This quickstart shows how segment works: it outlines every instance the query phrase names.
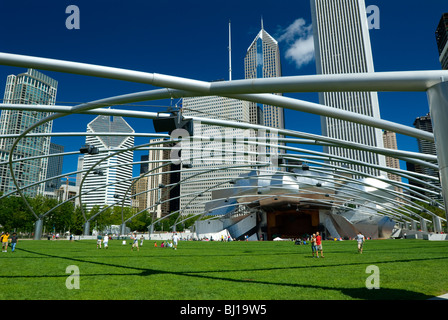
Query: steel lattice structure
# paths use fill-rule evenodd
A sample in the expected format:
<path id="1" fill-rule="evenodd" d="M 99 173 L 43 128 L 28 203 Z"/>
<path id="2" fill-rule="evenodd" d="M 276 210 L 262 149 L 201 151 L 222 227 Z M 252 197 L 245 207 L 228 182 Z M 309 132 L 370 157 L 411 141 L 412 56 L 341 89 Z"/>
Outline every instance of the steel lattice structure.
<path id="1" fill-rule="evenodd" d="M 186 184 L 211 171 L 230 170 L 233 176 L 225 183 L 232 183 L 234 194 L 215 198 L 205 205 L 216 211 L 230 206 L 229 202 L 237 201 L 239 205 L 250 205 L 256 202 L 278 200 L 294 203 L 297 194 L 288 189 L 284 183 L 290 179 L 299 179 L 303 185 L 325 187 L 322 191 L 310 190 L 307 196 L 301 195 L 301 201 L 317 202 L 336 211 L 345 209 L 348 202 L 354 199 L 360 203 L 368 202 L 377 208 L 375 214 L 390 217 L 395 220 L 422 224 L 429 221 L 408 208 L 433 215 L 435 226 L 446 220 L 413 203 L 416 198 L 413 194 L 419 192 L 421 201 L 446 209 L 448 201 L 448 127 L 448 80 L 448 71 L 421 71 L 301 76 L 215 82 L 210 83 L 186 78 L 66 61 L 4 53 L 0 53 L 0 65 L 29 68 L 147 84 L 160 88 L 147 91 L 106 98 L 73 106 L 64 106 L 1 104 L 0 110 L 30 110 L 54 113 L 19 134 L 7 136 L 15 139 L 10 155 L 21 139 L 40 135 L 30 132 L 47 122 L 75 114 L 105 115 L 151 119 L 166 119 L 172 116 L 170 112 L 160 113 L 121 109 L 106 109 L 105 106 L 115 106 L 145 101 L 213 95 L 254 102 L 353 122 L 437 143 L 437 157 L 420 153 L 367 146 L 314 134 L 287 129 L 276 130 L 280 137 L 276 145 L 260 142 L 254 138 L 241 138 L 237 143 L 280 149 L 276 171 L 269 175 L 270 193 L 259 192 L 263 188 L 257 186 L 255 194 L 239 193 L 239 188 L 244 189 L 245 183 L 254 177 L 243 174 L 250 170 L 262 180 L 266 167 L 273 167 L 269 159 L 257 160 L 247 163 L 224 164 L 205 169 L 181 168 L 195 173 L 190 178 L 165 187 L 169 190 L 179 184 Z M 349 91 L 402 92 L 427 92 L 434 134 L 389 121 L 378 119 L 309 102 L 277 95 L 271 93 L 320 92 L 345 92 Z M 336 167 L 329 162 L 354 163 L 361 166 L 366 164 L 359 161 L 329 155 L 324 153 L 291 146 L 296 144 L 335 146 L 372 152 L 419 164 L 439 171 L 441 189 L 427 181 L 439 181 L 433 177 L 391 168 L 377 168 L 383 171 L 417 182 L 424 187 L 419 187 L 381 177 L 372 176 L 346 168 Z M 126 149 L 104 150 L 116 154 L 132 150 L 173 149 L 170 145 L 205 138 L 200 136 L 174 137 L 167 134 L 135 133 L 133 136 L 167 138 L 162 142 L 143 144 Z M 40 238 L 43 218 L 57 207 L 38 217 L 22 192 L 33 185 L 19 185 L 14 174 L 13 163 L 32 159 L 14 159 L 9 156 L 9 160 L 0 164 L 9 168 L 16 190 L 1 197 L 18 193 L 36 219 L 35 239 Z M 183 121 L 197 121 L 209 125 L 258 131 L 271 129 L 261 125 L 201 117 L 183 117 Z M 350 182 L 343 188 L 338 187 L 341 172 L 363 179 L 347 178 Z M 50 136 L 85 136 L 89 133 L 71 132 L 51 133 Z M 139 176 L 127 178 L 133 184 L 143 177 L 160 174 L 153 170 Z M 207 187 L 202 191 L 224 191 L 223 182 L 217 182 L 211 187 Z M 90 221 L 108 208 L 104 208 L 96 215 L 87 219 L 85 215 L 85 234 L 89 233 Z M 76 171 L 49 178 L 39 183 L 76 174 L 83 171 Z M 85 171 L 85 176 L 102 165 L 100 161 Z M 80 152 L 66 152 L 47 156 L 69 156 Z M 381 193 L 370 192 L 372 187 L 379 189 L 387 185 L 393 188 L 384 188 Z M 413 192 L 398 193 L 392 186 Z M 129 188 L 125 197 L 130 198 L 136 196 Z M 436 197 L 442 195 L 444 203 L 433 200 L 432 196 Z M 123 226 L 144 210 L 123 221 Z M 120 133 L 100 133 L 92 135 L 120 135 Z M 125 199 L 117 199 L 115 205 L 122 205 Z M 296 165 L 294 161 L 307 164 L 306 173 L 303 165 Z M 79 197 L 86 193 L 81 184 Z M 282 180 L 280 186 L 274 187 L 276 180 Z M 170 214 L 183 213 L 184 208 Z M 183 223 L 182 214 L 176 224 Z M 210 214 L 209 209 L 200 215 Z M 151 210 L 159 202 L 145 210 Z M 194 198 L 201 197 L 199 192 Z"/>

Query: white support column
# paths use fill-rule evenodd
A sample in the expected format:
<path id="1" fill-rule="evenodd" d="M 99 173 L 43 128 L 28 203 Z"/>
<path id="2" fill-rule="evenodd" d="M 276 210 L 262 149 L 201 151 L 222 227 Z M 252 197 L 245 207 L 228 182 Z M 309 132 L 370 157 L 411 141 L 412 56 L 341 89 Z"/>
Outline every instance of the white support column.
<path id="1" fill-rule="evenodd" d="M 434 229 L 433 231 L 437 233 L 440 233 L 442 230 L 441 219 L 439 217 L 433 216 L 433 223 Z"/>
<path id="2" fill-rule="evenodd" d="M 420 227 L 422 232 L 427 232 L 427 224 L 425 219 L 421 218 L 420 221 Z"/>
<path id="3" fill-rule="evenodd" d="M 436 145 L 439 168 L 439 171 L 445 206 L 445 213 L 448 219 L 447 208 L 448 210 L 448 125 L 448 82 L 442 82 L 429 88 L 427 92 L 429 101 L 431 118 Z"/>
<path id="4" fill-rule="evenodd" d="M 411 228 L 410 222 L 406 221 L 404 223 L 404 229 L 408 230 L 412 229 Z"/>
<path id="5" fill-rule="evenodd" d="M 43 221 L 41 217 L 38 217 L 40 218 L 36 220 L 35 225 L 34 240 L 41 240 L 42 234 L 43 225 Z"/>
<path id="6" fill-rule="evenodd" d="M 126 233 L 126 223 L 122 223 L 120 227 L 120 235 L 125 235 Z"/>
<path id="7" fill-rule="evenodd" d="M 88 221 L 84 224 L 84 228 L 83 235 L 90 235 L 90 222 Z"/>

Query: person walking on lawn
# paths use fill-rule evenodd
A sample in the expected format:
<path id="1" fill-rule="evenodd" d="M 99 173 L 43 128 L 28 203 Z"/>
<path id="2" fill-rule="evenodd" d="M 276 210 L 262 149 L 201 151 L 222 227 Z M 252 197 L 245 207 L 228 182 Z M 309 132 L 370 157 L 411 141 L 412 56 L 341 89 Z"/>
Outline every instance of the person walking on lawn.
<path id="1" fill-rule="evenodd" d="M 316 244 L 317 248 L 316 253 L 318 258 L 319 256 L 319 250 L 321 253 L 321 257 L 324 258 L 322 244 L 322 239 L 319 233 L 320 232 L 316 232 Z"/>

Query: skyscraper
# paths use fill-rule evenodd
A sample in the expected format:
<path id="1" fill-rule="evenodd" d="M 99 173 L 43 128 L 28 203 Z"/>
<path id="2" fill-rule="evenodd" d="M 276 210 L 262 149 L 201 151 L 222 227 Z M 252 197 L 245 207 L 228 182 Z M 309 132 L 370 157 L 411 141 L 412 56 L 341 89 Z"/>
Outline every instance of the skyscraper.
<path id="1" fill-rule="evenodd" d="M 234 129 L 195 123 L 193 127 L 195 136 L 200 135 L 204 137 L 213 137 L 215 141 L 197 141 L 189 153 L 182 150 L 182 158 L 193 158 L 190 163 L 194 169 L 211 169 L 215 167 L 236 166 L 234 165 L 248 166 L 235 170 L 228 169 L 210 171 L 195 177 L 196 171 L 182 170 L 181 179 L 183 181 L 180 192 L 181 196 L 180 207 L 184 209 L 184 214 L 189 215 L 204 213 L 205 202 L 212 200 L 213 186 L 224 188 L 232 186 L 228 182 L 233 178 L 251 169 L 250 164 L 256 161 L 256 152 L 263 153 L 277 149 L 258 150 L 254 145 L 233 142 L 232 138 L 253 137 L 258 137 L 269 142 L 276 141 L 277 136 L 276 132 L 258 132 L 239 129 Z M 217 96 L 184 98 L 182 107 L 184 116 L 206 116 L 213 119 L 222 119 L 263 125 L 277 129 L 284 129 L 284 109 L 279 107 L 260 104 Z M 249 47 L 244 60 L 245 72 L 245 78 L 250 79 L 274 77 L 281 77 L 281 66 L 278 42 L 266 32 L 262 23 L 261 29 Z M 210 187 L 210 191 L 203 191 Z"/>
<path id="2" fill-rule="evenodd" d="M 278 43 L 270 34 L 266 32 L 262 23 L 261 29 L 249 47 L 244 60 L 245 72 L 245 78 L 248 79 L 264 78 L 277 77 L 281 77 L 281 68 L 280 53 Z M 261 124 L 266 126 L 280 129 L 284 129 L 284 109 L 279 107 L 259 104 L 255 103 L 249 103 L 250 113 L 250 123 Z"/>
<path id="3" fill-rule="evenodd" d="M 316 66 L 318 74 L 369 73 L 374 71 L 373 59 L 370 41 L 365 4 L 364 0 L 311 0 L 314 38 L 315 44 Z M 355 142 L 366 146 L 383 147 L 382 131 L 368 126 L 322 116 L 321 121 L 323 135 L 341 140 Z M 378 97 L 376 92 L 326 92 L 319 94 L 319 102 L 324 105 L 373 117 L 380 118 Z M 377 176 L 381 174 L 379 170 L 370 168 L 369 164 L 385 166 L 385 157 L 380 155 L 364 151 L 348 149 L 337 147 L 325 147 L 325 151 L 331 155 L 335 155 L 363 162 L 368 166 L 349 164 L 349 168 Z"/>
<path id="4" fill-rule="evenodd" d="M 384 147 L 389 149 L 398 150 L 397 141 L 395 132 L 388 131 L 384 131 L 383 134 L 383 139 Z M 396 158 L 390 157 L 386 157 L 386 165 L 387 167 L 396 169 L 400 169 L 400 163 L 398 159 Z M 401 178 L 397 175 L 389 173 L 388 174 L 388 179 L 393 180 L 401 182 Z"/>
<path id="5" fill-rule="evenodd" d="M 147 172 L 150 172 L 146 179 L 147 183 L 146 187 L 147 193 L 145 194 L 146 198 L 146 208 L 151 207 L 150 212 L 156 214 L 152 217 L 159 218 L 179 209 L 179 195 L 180 185 L 178 184 L 180 177 L 180 165 L 169 162 L 170 158 L 170 150 L 166 148 L 173 147 L 173 144 L 162 144 L 158 145 L 153 145 L 148 154 L 148 160 L 149 160 Z M 152 139 L 150 143 L 162 142 L 164 139 Z M 161 185 L 165 186 L 174 185 L 170 187 L 160 187 Z M 159 205 L 158 202 L 164 202 Z"/>
<path id="6" fill-rule="evenodd" d="M 115 133 L 129 133 L 129 136 L 86 136 L 86 145 L 92 145 L 96 147 L 108 151 L 95 154 L 85 154 L 83 162 L 83 170 L 90 168 L 103 158 L 109 157 L 98 165 L 88 174 L 80 191 L 82 193 L 90 191 L 86 194 L 81 195 L 82 203 L 89 211 L 96 205 L 102 206 L 106 205 L 110 205 L 125 197 L 128 189 L 131 185 L 132 171 L 133 151 L 121 152 L 115 155 L 119 149 L 125 149 L 134 147 L 134 139 L 133 135 L 135 131 L 130 126 L 122 117 L 98 116 L 87 125 L 87 133 L 102 133 L 106 132 Z M 129 197 L 124 202 L 124 206 L 130 206 L 131 202 Z M 126 196 L 132 195 L 130 189 Z"/>
<path id="7" fill-rule="evenodd" d="M 439 174 L 438 170 L 417 164 L 407 162 L 407 170 L 413 172 L 439 178 Z M 430 113 L 429 113 L 424 116 L 418 117 L 415 120 L 413 124 L 415 128 L 425 131 L 429 132 L 433 132 L 432 123 Z M 419 139 L 417 139 L 418 147 L 420 153 L 428 154 L 433 155 L 437 155 L 435 143 Z M 435 186 L 440 188 L 440 182 L 429 179 L 421 178 L 422 180 Z M 427 188 L 427 186 L 423 185 L 419 182 L 411 180 L 410 179 L 409 183 L 418 187 Z M 431 193 L 426 193 L 426 195 L 430 197 L 437 198 Z M 422 197 L 418 192 L 412 194 L 417 197 Z"/>
<path id="8" fill-rule="evenodd" d="M 33 69 L 28 69 L 27 72 L 17 75 L 8 75 L 4 97 L 4 103 L 21 104 L 30 104 L 51 105 L 55 105 L 58 83 L 57 81 Z M 0 120 L 0 136 L 4 136 L 10 134 L 19 134 L 34 124 L 50 115 L 50 112 L 19 111 L 13 110 L 2 110 Z M 14 163 L 13 167 L 15 176 L 20 187 L 45 180 L 47 173 L 48 158 L 39 158 L 41 159 L 26 160 Z M 22 139 L 16 147 L 12 156 L 15 159 L 35 157 L 49 154 L 50 144 L 50 136 L 43 136 L 41 137 L 27 137 Z M 7 165 L 0 166 L 0 192 L 9 192 L 14 190 L 15 186 L 13 182 Z M 14 138 L 0 138 L 0 161 L 8 161 L 11 148 L 15 140 Z M 34 196 L 43 192 L 45 188 L 44 183 L 25 189 L 24 193 L 30 196 Z M 52 130 L 52 120 L 31 131 L 31 133 L 50 133 Z"/>
<path id="9" fill-rule="evenodd" d="M 55 156 L 53 157 L 49 157 L 48 160 L 47 172 L 46 179 L 57 176 L 62 174 L 63 164 L 63 156 Z M 45 187 L 45 191 L 49 192 L 53 192 L 61 187 L 61 178 L 58 179 L 54 179 L 46 182 Z M 64 146 L 53 143 L 50 143 L 50 147 L 49 154 L 56 154 L 64 152 Z"/>
<path id="10" fill-rule="evenodd" d="M 195 169 L 210 169 L 238 164 L 248 164 L 251 158 L 247 154 L 249 146 L 234 142 L 232 138 L 243 137 L 248 137 L 254 133 L 239 129 L 208 125 L 195 122 L 193 125 L 194 135 L 209 138 L 214 138 L 214 142 L 206 139 L 192 143 L 190 150 L 182 149 L 182 158 Z M 181 177 L 182 183 L 180 187 L 181 198 L 180 203 L 180 208 L 184 208 L 184 215 L 191 215 L 204 213 L 205 202 L 212 199 L 211 189 L 204 192 L 204 189 L 211 188 L 221 182 L 228 181 L 242 172 L 238 173 L 233 170 L 214 170 L 195 177 L 196 171 L 182 169 Z M 184 116 L 206 116 L 213 119 L 223 119 L 244 122 L 249 122 L 249 104 L 245 101 L 215 96 L 184 98 L 182 106 Z M 218 186 L 221 188 L 230 186 L 229 182 Z"/>
<path id="11" fill-rule="evenodd" d="M 444 13 L 440 21 L 436 31 L 436 38 L 439 54 L 439 59 L 443 69 L 448 70 L 448 13 Z"/>
<path id="12" fill-rule="evenodd" d="M 432 133 L 433 131 L 432 123 L 430 113 L 427 113 L 425 116 L 417 117 L 414 122 L 413 124 L 415 128 Z M 435 143 L 429 141 L 418 139 L 418 148 L 420 153 L 430 154 L 433 155 L 437 155 Z"/>
<path id="13" fill-rule="evenodd" d="M 427 115 L 416 118 L 413 124 L 415 128 L 425 131 L 429 132 L 433 132 L 432 123 L 430 113 L 427 114 Z M 427 141 L 425 140 L 417 139 L 419 152 L 421 153 L 433 155 L 437 155 L 436 146 L 434 142 Z M 435 177 L 439 177 L 438 171 L 431 168 L 423 167 L 422 166 L 421 170 L 424 174 L 429 175 Z"/>

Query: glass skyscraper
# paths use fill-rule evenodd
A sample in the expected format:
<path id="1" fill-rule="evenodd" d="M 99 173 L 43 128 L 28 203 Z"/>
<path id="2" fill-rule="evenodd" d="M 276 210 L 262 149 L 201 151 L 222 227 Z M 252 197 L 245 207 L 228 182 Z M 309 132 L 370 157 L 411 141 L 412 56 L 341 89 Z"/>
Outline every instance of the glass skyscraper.
<path id="1" fill-rule="evenodd" d="M 317 74 L 369 73 L 374 72 L 374 67 L 367 19 L 366 8 L 364 0 L 311 0 Z M 322 135 L 341 140 L 353 142 L 366 146 L 383 147 L 382 130 L 355 123 L 332 118 L 321 117 Z M 380 119 L 378 96 L 376 92 L 325 92 L 319 94 L 320 104 Z M 351 163 L 346 163 L 350 168 L 365 173 L 377 176 L 382 175 L 379 170 L 369 167 L 369 164 L 385 166 L 385 157 L 371 152 L 335 147 L 325 147 L 325 151 L 330 155 L 340 156 L 350 160 L 359 161 L 366 165 L 359 165 Z M 335 161 L 334 165 L 342 165 Z"/>
<path id="2" fill-rule="evenodd" d="M 236 170 L 230 169 L 218 170 L 202 174 L 196 178 L 188 179 L 198 172 L 190 170 L 182 170 L 181 180 L 189 179 L 181 184 L 180 195 L 181 193 L 180 207 L 184 208 L 183 215 L 194 215 L 205 213 L 206 202 L 212 200 L 212 192 L 216 189 L 232 187 L 229 181 L 241 174 L 249 172 L 253 163 L 266 152 L 278 152 L 277 148 L 258 148 L 252 144 L 236 143 L 232 142 L 232 138 L 251 138 L 258 137 L 265 140 L 269 143 L 279 136 L 274 132 L 257 132 L 253 130 L 247 130 L 194 123 L 194 135 L 206 137 L 213 137 L 215 141 L 195 141 L 190 151 L 182 149 L 182 157 L 194 159 L 190 162 L 194 169 L 211 169 L 218 166 L 222 167 L 239 165 L 244 166 Z M 284 109 L 279 107 L 260 104 L 217 96 L 183 98 L 183 115 L 200 117 L 205 115 L 209 118 L 220 119 L 263 125 L 277 129 L 284 129 Z M 261 30 L 248 48 L 244 61 L 246 79 L 281 77 L 281 68 L 278 42 L 264 30 L 263 24 Z M 204 188 L 210 188 L 210 191 L 203 192 Z M 220 151 L 224 148 L 225 152 Z"/>
<path id="3" fill-rule="evenodd" d="M 47 179 L 53 177 L 57 176 L 62 174 L 63 168 L 63 156 L 54 156 L 48 158 Z M 45 191 L 49 192 L 53 192 L 60 188 L 62 182 L 61 178 L 57 178 L 59 179 L 54 179 L 46 182 L 45 187 Z M 64 146 L 53 143 L 50 144 L 49 154 L 58 154 L 64 152 Z"/>
<path id="4" fill-rule="evenodd" d="M 413 124 L 415 128 L 432 133 L 433 132 L 433 128 L 430 113 L 427 113 L 425 116 L 417 117 Z M 418 147 L 420 153 L 433 155 L 437 155 L 436 144 L 433 142 L 417 139 Z M 429 175 L 435 177 L 439 177 L 438 171 L 431 168 L 426 167 L 422 167 L 421 170 L 424 174 Z"/>
<path id="5" fill-rule="evenodd" d="M 436 38 L 439 54 L 441 64 L 443 69 L 448 70 L 448 13 L 444 13 L 440 21 L 436 31 Z"/>
<path id="6" fill-rule="evenodd" d="M 278 43 L 271 35 L 264 30 L 263 23 L 262 28 L 249 47 L 246 54 L 244 62 L 246 79 L 266 78 L 275 77 L 281 77 L 281 70 L 280 53 Z M 280 129 L 284 129 L 284 109 L 279 107 L 259 104 L 254 103 L 250 103 L 250 123 L 259 124 L 274 128 Z"/>
<path id="7" fill-rule="evenodd" d="M 17 75 L 11 75 L 7 77 L 6 87 L 3 102 L 14 104 L 28 104 L 51 105 L 55 105 L 58 83 L 57 81 L 33 69 L 28 69 L 27 72 Z M 0 162 L 8 161 L 11 148 L 16 138 L 7 138 L 6 135 L 23 133 L 23 131 L 51 114 L 50 112 L 21 111 L 13 110 L 2 110 L 0 118 L 0 156 Z M 25 160 L 14 163 L 14 173 L 20 187 L 22 187 L 44 180 L 47 174 L 47 170 L 48 158 L 41 158 L 39 159 Z M 40 137 L 27 137 L 22 139 L 14 150 L 13 159 L 22 159 L 40 156 L 49 154 L 50 144 L 50 137 L 46 136 Z M 11 177 L 8 165 L 4 164 L 0 166 L 0 192 L 7 193 L 16 189 Z M 44 192 L 45 184 L 39 184 L 24 190 L 24 193 L 31 196 Z M 33 130 L 31 133 L 51 133 L 52 129 L 52 120 Z"/>

